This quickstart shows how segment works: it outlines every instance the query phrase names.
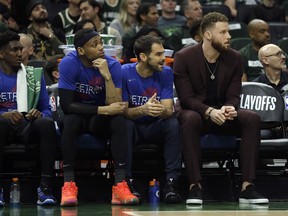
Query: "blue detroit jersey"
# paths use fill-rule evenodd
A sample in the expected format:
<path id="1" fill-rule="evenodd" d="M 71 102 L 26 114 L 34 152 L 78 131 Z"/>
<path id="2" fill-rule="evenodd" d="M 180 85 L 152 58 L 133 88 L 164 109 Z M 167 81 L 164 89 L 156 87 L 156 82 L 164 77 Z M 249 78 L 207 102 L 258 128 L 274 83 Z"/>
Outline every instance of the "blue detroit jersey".
<path id="1" fill-rule="evenodd" d="M 133 63 L 127 64 L 122 65 L 123 83 L 122 96 L 124 102 L 129 102 L 129 107 L 135 107 L 144 105 L 153 95 L 155 93 L 157 93 L 157 100 L 160 101 L 164 99 L 173 99 L 173 73 L 171 67 L 164 66 L 162 72 L 155 71 L 152 76 L 147 78 L 143 78 L 137 73 L 136 68 L 137 63 Z M 158 118 L 153 117 L 149 116 L 145 116 L 134 120 L 138 123 L 149 123 L 157 120 Z"/>
<path id="2" fill-rule="evenodd" d="M 4 73 L 0 69 L 0 114 L 11 111 L 16 110 L 17 110 L 17 74 L 13 74 L 9 75 Z M 51 115 L 51 107 L 50 107 L 48 94 L 46 90 L 46 86 L 44 78 L 44 76 L 42 76 L 41 83 L 41 87 L 39 99 L 38 103 L 36 108 L 41 112 L 43 116 L 50 117 Z"/>
<path id="3" fill-rule="evenodd" d="M 60 77 L 58 87 L 59 88 L 76 91 L 75 100 L 79 102 L 101 106 L 105 105 L 106 96 L 105 83 L 104 79 L 100 73 L 99 69 L 85 67 L 81 62 L 77 55 L 76 51 L 72 51 L 60 61 L 59 67 Z M 116 88 L 122 88 L 122 79 L 121 66 L 119 62 L 115 59 L 109 56 L 105 55 L 105 59 L 107 60 L 109 70 L 111 74 L 113 82 Z"/>

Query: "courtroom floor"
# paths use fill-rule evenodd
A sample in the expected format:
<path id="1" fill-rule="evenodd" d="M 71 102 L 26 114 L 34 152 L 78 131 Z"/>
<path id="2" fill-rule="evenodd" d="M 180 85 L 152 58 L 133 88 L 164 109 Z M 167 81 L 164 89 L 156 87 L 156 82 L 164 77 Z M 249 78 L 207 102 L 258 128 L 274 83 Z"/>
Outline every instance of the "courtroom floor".
<path id="1" fill-rule="evenodd" d="M 235 202 L 208 202 L 203 204 L 203 206 L 186 206 L 185 203 L 179 204 L 169 204 L 161 203 L 157 206 L 153 206 L 148 203 L 143 203 L 142 205 L 134 206 L 114 206 L 107 203 L 80 203 L 78 207 L 70 207 L 62 208 L 58 206 L 52 207 L 41 207 L 34 205 L 23 205 L 19 208 L 10 208 L 9 204 L 0 210 L 0 216 L 85 216 L 91 216 L 95 215 L 108 216 L 170 216 L 241 216 L 288 216 L 288 202 L 272 202 L 268 205 L 240 205 Z"/>

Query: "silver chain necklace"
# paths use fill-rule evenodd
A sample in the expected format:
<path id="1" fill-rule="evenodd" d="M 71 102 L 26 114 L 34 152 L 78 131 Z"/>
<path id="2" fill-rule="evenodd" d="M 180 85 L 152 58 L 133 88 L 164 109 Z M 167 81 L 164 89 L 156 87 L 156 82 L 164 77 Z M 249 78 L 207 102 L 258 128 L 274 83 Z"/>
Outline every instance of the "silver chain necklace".
<path id="1" fill-rule="evenodd" d="M 216 61 L 216 65 L 212 73 L 212 70 L 211 72 L 209 65 L 208 66 L 208 62 L 205 58 L 205 63 L 209 71 L 210 75 L 210 79 L 213 80 L 215 79 L 215 75 L 214 75 L 216 71 L 218 64 L 218 60 Z"/>

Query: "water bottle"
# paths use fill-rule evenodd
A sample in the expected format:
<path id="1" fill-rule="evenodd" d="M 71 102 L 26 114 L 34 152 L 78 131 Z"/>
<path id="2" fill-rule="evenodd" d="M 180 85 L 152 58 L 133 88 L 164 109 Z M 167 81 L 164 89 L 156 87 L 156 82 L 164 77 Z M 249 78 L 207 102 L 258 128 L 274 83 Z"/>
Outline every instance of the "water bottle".
<path id="1" fill-rule="evenodd" d="M 20 187 L 18 178 L 13 178 L 12 181 L 10 188 L 10 205 L 15 206 L 19 206 L 20 204 Z"/>
<path id="2" fill-rule="evenodd" d="M 149 182 L 149 199 L 150 203 L 154 204 L 158 204 L 160 201 L 160 190 L 159 181 L 158 181 L 155 179 L 153 179 L 153 180 Z"/>

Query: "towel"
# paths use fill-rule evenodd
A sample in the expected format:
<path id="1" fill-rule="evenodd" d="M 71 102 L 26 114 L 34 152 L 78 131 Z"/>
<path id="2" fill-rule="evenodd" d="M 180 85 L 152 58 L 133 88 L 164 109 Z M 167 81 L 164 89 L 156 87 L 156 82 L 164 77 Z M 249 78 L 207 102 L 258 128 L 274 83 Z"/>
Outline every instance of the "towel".
<path id="1" fill-rule="evenodd" d="M 42 68 L 35 68 L 31 66 L 26 66 L 26 67 L 22 64 L 21 63 L 21 67 L 18 71 L 17 76 L 17 110 L 20 112 L 29 112 L 32 108 L 36 108 L 39 98 L 40 94 L 41 86 Z"/>

